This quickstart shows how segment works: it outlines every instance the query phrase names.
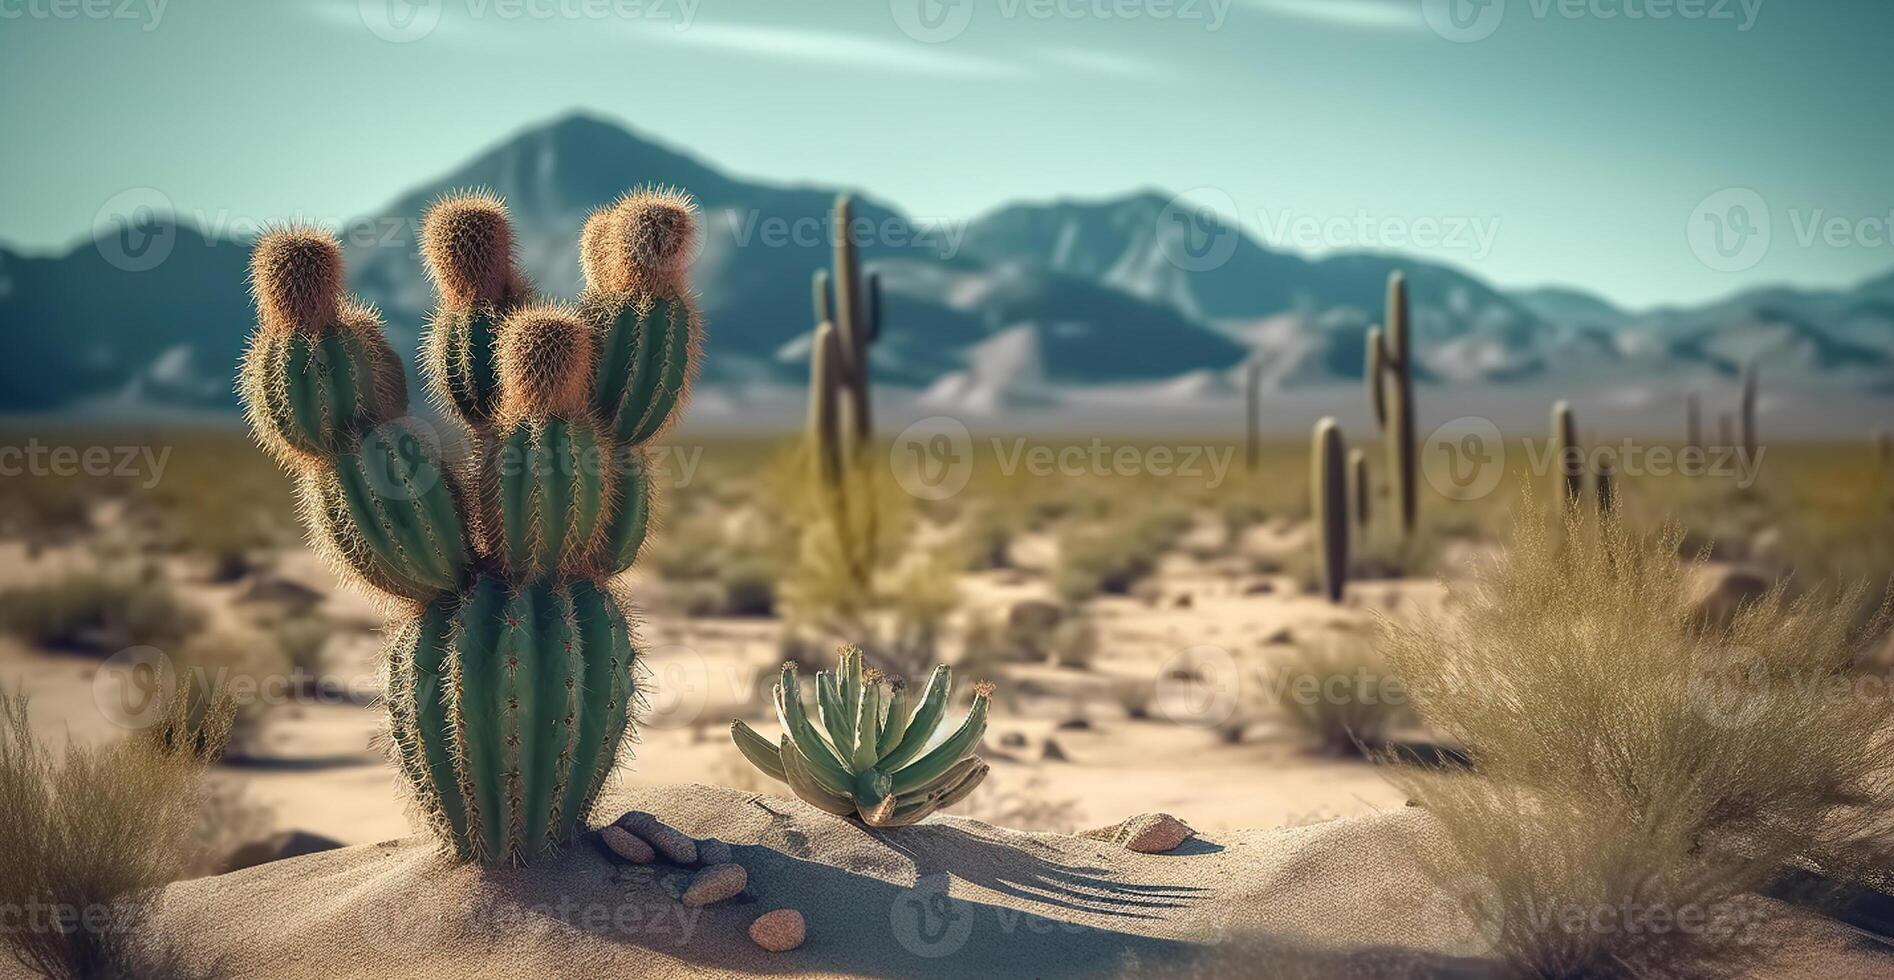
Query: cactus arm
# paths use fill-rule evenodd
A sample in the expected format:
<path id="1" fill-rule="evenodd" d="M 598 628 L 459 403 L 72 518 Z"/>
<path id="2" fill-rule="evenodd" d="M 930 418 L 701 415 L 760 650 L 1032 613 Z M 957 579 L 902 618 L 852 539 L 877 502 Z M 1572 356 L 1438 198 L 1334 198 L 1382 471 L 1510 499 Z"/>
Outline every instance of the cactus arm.
<path id="1" fill-rule="evenodd" d="M 1349 553 L 1349 514 L 1344 444 L 1339 427 L 1332 418 L 1323 418 L 1316 427 L 1313 436 L 1311 490 L 1312 508 L 1318 532 L 1317 544 L 1325 593 L 1331 602 L 1340 602 L 1347 582 Z"/>
<path id="2" fill-rule="evenodd" d="M 642 419 L 627 441 L 635 446 L 653 437 L 667 424 L 688 383 L 692 351 L 692 312 L 684 304 L 668 299 L 658 299 L 655 312 L 662 316 L 663 342 L 659 373 Z"/>
<path id="3" fill-rule="evenodd" d="M 798 797 L 816 807 L 832 814 L 846 816 L 854 814 L 856 809 L 852 797 L 826 788 L 816 777 L 808 761 L 798 750 L 793 742 L 785 736 L 780 743 L 779 751 L 787 781 Z"/>
<path id="4" fill-rule="evenodd" d="M 1387 425 L 1387 415 L 1385 391 L 1387 364 L 1382 332 L 1379 327 L 1371 327 L 1367 333 L 1365 357 L 1366 361 L 1364 373 L 1374 419 L 1377 427 L 1385 429 Z"/>
<path id="5" fill-rule="evenodd" d="M 732 739 L 745 758 L 767 775 L 781 782 L 787 782 L 781 750 L 778 746 L 763 738 L 742 720 L 733 720 L 732 725 Z"/>
<path id="6" fill-rule="evenodd" d="M 896 770 L 921 753 L 944 714 L 951 689 L 951 668 L 940 664 L 934 670 L 902 737 L 895 747 L 880 760 L 879 767 L 885 771 Z"/>
<path id="7" fill-rule="evenodd" d="M 833 322 L 834 315 L 828 270 L 818 268 L 812 275 L 812 303 L 815 323 Z"/>
<path id="8" fill-rule="evenodd" d="M 641 457 L 636 457 L 633 465 L 620 471 L 612 489 L 609 519 L 604 530 L 606 574 L 614 574 L 632 566 L 647 534 L 649 521 L 650 493 L 648 470 Z"/>
<path id="9" fill-rule="evenodd" d="M 975 696 L 967 715 L 960 728 L 933 749 L 912 763 L 894 772 L 893 790 L 897 795 L 914 791 L 931 785 L 977 747 L 984 732 L 990 698 L 983 692 Z"/>

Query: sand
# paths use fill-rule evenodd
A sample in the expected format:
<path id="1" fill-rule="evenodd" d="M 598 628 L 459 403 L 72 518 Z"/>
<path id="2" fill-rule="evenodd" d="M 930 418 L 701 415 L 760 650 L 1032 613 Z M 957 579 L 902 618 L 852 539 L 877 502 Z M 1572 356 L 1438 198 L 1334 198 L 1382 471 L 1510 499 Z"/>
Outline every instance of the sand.
<path id="1" fill-rule="evenodd" d="M 793 801 L 698 785 L 640 788 L 606 802 L 601 816 L 635 808 L 657 813 L 691 834 L 726 839 L 749 872 L 749 890 L 735 901 L 695 911 L 675 899 L 688 871 L 616 865 L 590 838 L 562 856 L 524 869 L 486 871 L 449 862 L 425 839 L 407 838 L 302 857 L 168 887 L 157 908 L 154 934 L 172 937 L 185 970 L 246 977 L 657 977 L 774 975 L 912 977 L 1163 975 L 1291 977 L 1496 975 L 1491 939 L 1419 870 L 1420 849 L 1439 845 L 1426 813 L 1413 808 L 1289 829 L 1204 834 L 1170 855 L 1140 855 L 1092 838 L 1017 832 L 950 815 L 908 828 L 876 832 Z M 1771 976 L 1870 977 L 1887 962 L 1837 926 L 1802 915 L 1795 921 L 1793 957 Z M 801 910 L 809 937 L 799 950 L 778 954 L 759 950 L 745 933 L 756 916 L 784 906 Z"/>

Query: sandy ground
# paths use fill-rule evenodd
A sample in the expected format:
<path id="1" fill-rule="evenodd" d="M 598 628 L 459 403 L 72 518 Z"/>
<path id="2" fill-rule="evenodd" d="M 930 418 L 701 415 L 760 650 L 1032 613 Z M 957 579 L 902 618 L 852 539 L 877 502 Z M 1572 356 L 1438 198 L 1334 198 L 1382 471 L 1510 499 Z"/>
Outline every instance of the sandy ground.
<path id="1" fill-rule="evenodd" d="M 995 774 L 959 811 L 1024 829 L 1075 831 L 1156 807 L 1175 812 L 1205 829 L 1294 825 L 1400 807 L 1404 801 L 1366 762 L 1315 755 L 1269 711 L 1268 664 L 1292 647 L 1284 641 L 1334 627 L 1364 629 L 1371 611 L 1402 611 L 1438 601 L 1435 585 L 1409 582 L 1363 582 L 1346 608 L 1300 594 L 1289 579 L 1249 573 L 1240 558 L 1209 562 L 1169 555 L 1140 599 L 1108 596 L 1092 603 L 1099 641 L 1088 670 L 1029 665 L 1012 668 L 1011 697 L 994 712 L 986 742 Z M 267 708 L 249 744 L 216 772 L 217 781 L 269 810 L 275 826 L 310 831 L 352 844 L 386 840 L 410 832 L 394 775 L 375 746 L 381 616 L 370 600 L 345 587 L 310 553 L 283 552 L 269 574 L 321 592 L 320 612 L 344 625 L 327 649 L 328 674 L 346 697 L 309 693 Z M 765 789 L 728 743 L 727 724 L 740 715 L 771 737 L 775 720 L 763 714 L 768 670 L 778 662 L 779 622 L 767 619 L 694 619 L 645 613 L 643 628 L 650 709 L 618 781 L 621 787 L 710 782 Z M 121 734 L 101 706 L 114 692 L 98 680 L 101 658 L 33 650 L 0 638 L 0 682 L 32 694 L 34 726 L 45 739 L 93 741 Z M 967 605 L 979 613 L 1002 616 L 1014 601 L 1046 597 L 1047 543 L 1028 538 L 1015 549 L 1022 569 L 966 575 L 962 586 Z M 264 604 L 241 601 L 247 584 L 210 585 L 186 562 L 168 568 L 185 596 L 208 615 L 208 631 L 255 630 Z M 18 545 L 0 543 L 0 586 L 49 576 L 84 559 L 54 550 L 29 559 Z M 1260 554 L 1304 545 L 1296 530 L 1272 525 L 1255 528 L 1241 550 Z M 1131 720 L 1111 692 L 1127 683 L 1156 684 L 1148 719 Z M 1242 742 L 1231 744 L 1218 729 L 1233 717 L 1249 721 Z M 1181 666 L 1202 672 L 1199 681 L 1172 677 Z M 1046 760 L 1049 741 L 1063 759 Z"/>

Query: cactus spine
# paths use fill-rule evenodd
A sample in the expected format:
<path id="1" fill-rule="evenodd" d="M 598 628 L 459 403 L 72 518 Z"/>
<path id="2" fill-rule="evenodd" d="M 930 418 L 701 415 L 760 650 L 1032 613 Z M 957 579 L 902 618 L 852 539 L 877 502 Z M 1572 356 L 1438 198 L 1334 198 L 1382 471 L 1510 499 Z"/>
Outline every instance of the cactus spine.
<path id="1" fill-rule="evenodd" d="M 1412 377 L 1410 312 L 1404 276 L 1397 271 L 1389 276 L 1386 330 L 1369 330 L 1366 360 L 1367 383 L 1374 415 L 1386 437 L 1389 460 L 1389 476 L 1398 508 L 1402 532 L 1411 536 L 1417 522 L 1418 492 L 1416 481 L 1417 450 Z"/>
<path id="2" fill-rule="evenodd" d="M 816 673 L 817 711 L 813 721 L 803 702 L 796 663 L 785 663 L 773 692 L 776 710 L 785 735 L 774 745 L 739 719 L 732 722 L 732 737 L 743 756 L 772 778 L 787 783 L 799 798 L 824 811 L 857 818 L 872 827 L 894 827 L 912 824 L 968 796 L 987 775 L 988 765 L 976 755 L 985 727 L 993 686 L 977 684 L 972 704 L 960 727 L 929 749 L 949 703 L 952 669 L 936 666 L 917 698 L 899 678 L 890 681 L 865 664 L 860 650 L 844 649 L 836 671 Z"/>
<path id="3" fill-rule="evenodd" d="M 1552 409 L 1552 436 L 1560 497 L 1567 507 L 1575 507 L 1580 503 L 1583 492 L 1585 471 L 1582 450 L 1579 445 L 1572 411 L 1568 403 L 1561 399 Z"/>
<path id="4" fill-rule="evenodd" d="M 1318 549 L 1324 592 L 1333 603 L 1341 601 L 1348 573 L 1350 512 L 1347 488 L 1346 452 L 1341 431 L 1333 418 L 1324 418 L 1315 426 L 1312 450 L 1312 506 L 1318 531 Z"/>
<path id="5" fill-rule="evenodd" d="M 431 393 L 447 416 L 465 428 L 474 456 L 465 466 L 449 465 L 409 418 L 400 365 L 372 313 L 342 295 L 340 245 L 326 233 L 296 229 L 270 232 L 257 243 L 252 267 L 260 316 L 242 374 L 242 390 L 258 440 L 298 475 L 304 512 L 319 550 L 390 599 L 399 616 L 389 631 L 386 685 L 392 753 L 432 829 L 462 858 L 518 864 L 555 850 L 569 839 L 604 785 L 631 722 L 635 649 L 624 601 L 605 583 L 631 565 L 644 539 L 651 504 L 641 445 L 668 426 L 688 394 L 702 335 L 685 271 L 695 233 L 694 205 L 680 193 L 640 190 L 588 219 L 581 252 L 589 286 L 578 308 L 535 303 L 513 263 L 511 228 L 499 199 L 477 192 L 440 200 L 423 221 L 423 252 L 439 295 L 421 359 Z"/>

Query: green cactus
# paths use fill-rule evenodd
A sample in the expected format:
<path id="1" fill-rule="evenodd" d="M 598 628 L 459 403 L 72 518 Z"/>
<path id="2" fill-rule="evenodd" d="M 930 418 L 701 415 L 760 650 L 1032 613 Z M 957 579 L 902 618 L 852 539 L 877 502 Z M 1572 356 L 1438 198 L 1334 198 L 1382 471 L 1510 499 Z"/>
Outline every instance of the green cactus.
<path id="1" fill-rule="evenodd" d="M 1312 450 L 1311 488 L 1313 513 L 1318 532 L 1317 544 L 1324 592 L 1332 602 L 1341 602 L 1348 575 L 1350 510 L 1347 483 L 1346 452 L 1341 431 L 1333 418 L 1322 418 L 1315 428 Z"/>
<path id="2" fill-rule="evenodd" d="M 1388 449 L 1389 477 L 1400 518 L 1401 533 L 1411 536 L 1417 523 L 1418 509 L 1416 422 L 1412 384 L 1411 327 L 1405 278 L 1398 270 L 1389 276 L 1386 331 L 1371 328 L 1367 337 L 1366 376 L 1373 415 L 1385 434 Z"/>
<path id="3" fill-rule="evenodd" d="M 816 674 L 817 713 L 813 721 L 803 703 L 796 663 L 786 663 L 773 694 L 784 736 L 774 745 L 739 719 L 732 722 L 732 738 L 743 755 L 767 775 L 788 784 L 798 797 L 824 811 L 857 818 L 873 828 L 911 825 L 969 795 L 988 774 L 988 765 L 974 753 L 982 742 L 993 686 L 977 684 L 971 707 L 959 727 L 929 750 L 928 745 L 945 719 L 951 685 L 951 667 L 937 665 L 921 693 L 915 697 L 900 679 L 890 681 L 864 663 L 860 650 L 844 649 L 836 671 Z"/>
<path id="4" fill-rule="evenodd" d="M 833 406 L 818 413 L 812 404 L 811 424 L 824 426 L 811 431 L 811 442 L 845 463 L 853 461 L 873 437 L 869 347 L 879 337 L 882 306 L 878 273 L 861 274 L 857 247 L 852 234 L 852 203 L 848 195 L 840 195 L 833 208 L 836 231 L 833 272 L 818 269 L 812 280 L 813 302 L 818 332 L 825 323 L 833 332 L 832 347 L 818 339 L 811 350 L 812 399 L 834 399 Z M 816 383 L 833 391 L 817 390 Z M 826 356 L 826 363 L 815 363 Z"/>
<path id="5" fill-rule="evenodd" d="M 1584 485 L 1584 466 L 1583 453 L 1578 441 L 1572 412 L 1568 403 L 1561 399 L 1552 409 L 1552 434 L 1555 464 L 1560 495 L 1566 506 L 1575 508 L 1581 502 Z"/>
<path id="6" fill-rule="evenodd" d="M 695 235 L 695 205 L 682 193 L 640 190 L 592 215 L 580 249 L 588 283 L 579 308 L 535 303 L 513 263 L 511 229 L 499 200 L 479 192 L 442 199 L 423 220 L 422 250 L 441 299 L 424 341 L 423 370 L 442 412 L 466 429 L 475 458 L 451 465 L 409 416 L 400 366 L 373 313 L 342 295 L 340 245 L 327 233 L 303 229 L 273 231 L 258 241 L 252 263 L 260 320 L 244 363 L 241 389 L 259 441 L 298 476 L 304 514 L 318 548 L 373 589 L 394 597 L 400 615 L 389 631 L 386 686 L 392 753 L 430 825 L 460 858 L 522 864 L 569 841 L 598 796 L 631 724 L 636 654 L 625 602 L 606 583 L 634 563 L 652 510 L 642 444 L 665 429 L 687 397 L 702 339 L 685 272 Z"/>

